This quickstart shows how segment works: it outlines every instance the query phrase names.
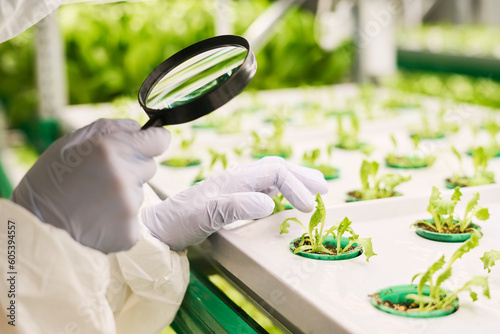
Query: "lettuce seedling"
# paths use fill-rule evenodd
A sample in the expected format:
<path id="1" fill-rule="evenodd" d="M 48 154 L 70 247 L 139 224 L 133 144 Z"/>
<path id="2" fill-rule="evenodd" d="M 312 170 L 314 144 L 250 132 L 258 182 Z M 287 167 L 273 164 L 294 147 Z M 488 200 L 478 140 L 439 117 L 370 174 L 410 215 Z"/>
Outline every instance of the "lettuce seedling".
<path id="1" fill-rule="evenodd" d="M 353 113 L 346 115 L 337 117 L 337 130 L 338 142 L 336 145 L 336 147 L 348 150 L 355 150 L 359 149 L 362 145 L 359 137 L 360 127 L 358 117 Z M 346 128 L 343 121 L 344 118 L 348 118 L 351 124 L 349 129 Z"/>
<path id="2" fill-rule="evenodd" d="M 208 167 L 206 168 L 201 168 L 199 172 L 196 176 L 194 181 L 195 183 L 200 181 L 206 178 L 208 174 L 213 174 L 215 165 L 216 165 L 219 161 L 223 171 L 224 170 L 226 169 L 228 164 L 227 161 L 227 157 L 225 153 L 220 153 L 212 149 L 209 149 L 209 153 L 211 157 L 210 163 Z"/>
<path id="3" fill-rule="evenodd" d="M 285 129 L 285 125 L 286 119 L 283 117 L 276 117 L 271 120 L 274 129 L 272 133 L 269 137 L 262 137 L 255 131 L 252 132 L 252 137 L 253 141 L 251 151 L 252 149 L 252 156 L 260 158 L 260 157 L 267 156 L 275 155 L 280 156 L 284 158 L 288 158 L 292 154 L 292 150 L 291 146 L 285 145 L 283 143 L 283 137 Z"/>
<path id="4" fill-rule="evenodd" d="M 360 200 L 369 200 L 397 196 L 398 194 L 394 189 L 399 185 L 410 180 L 412 176 L 405 176 L 398 174 L 390 174 L 378 175 L 379 163 L 375 161 L 370 162 L 364 159 L 360 169 L 360 176 L 362 187 L 362 189 L 351 192 L 349 194 Z"/>
<path id="5" fill-rule="evenodd" d="M 500 144 L 497 138 L 500 131 L 500 124 L 494 119 L 490 119 L 481 126 L 489 135 L 489 142 L 483 146 L 482 146 L 486 155 L 491 158 L 500 155 Z M 470 149 L 470 152 L 474 152 L 478 147 Z M 474 131 L 478 131 L 478 127 L 474 127 Z"/>
<path id="6" fill-rule="evenodd" d="M 447 122 L 445 118 L 446 112 L 446 108 L 441 108 L 433 122 L 429 119 L 429 115 L 426 111 L 422 111 L 421 116 L 421 123 L 420 128 L 413 133 L 412 136 L 418 136 L 422 139 L 432 139 L 443 138 L 447 133 L 452 132 L 457 132 L 459 129 L 458 125 Z"/>
<path id="7" fill-rule="evenodd" d="M 453 152 L 459 161 L 460 170 L 460 174 L 455 174 L 450 178 L 446 180 L 453 185 L 462 187 L 475 186 L 489 184 L 496 182 L 494 181 L 495 176 L 493 172 L 487 169 L 488 167 L 488 162 L 490 158 L 485 152 L 485 150 L 483 147 L 479 147 L 472 152 L 472 157 L 474 169 L 474 174 L 471 176 L 466 176 L 463 172 L 462 166 L 461 168 L 462 160 L 461 156 L 455 148 L 451 148 Z"/>
<path id="8" fill-rule="evenodd" d="M 444 282 L 451 277 L 453 263 L 460 258 L 466 253 L 479 245 L 480 234 L 476 232 L 471 235 L 471 237 L 459 247 L 446 263 L 444 255 L 431 265 L 427 271 L 415 275 L 412 279 L 412 284 L 418 276 L 420 280 L 417 287 L 418 294 L 409 294 L 405 297 L 410 299 L 419 305 L 418 309 L 411 309 L 410 312 L 426 312 L 436 310 L 446 310 L 457 298 L 459 293 L 463 291 L 468 291 L 473 301 L 477 301 L 477 293 L 470 289 L 475 286 L 482 288 L 484 296 L 490 298 L 488 281 L 486 276 L 476 276 L 467 282 L 460 288 L 453 291 L 446 290 L 441 287 Z M 429 285 L 430 292 L 428 296 L 423 294 L 423 288 Z"/>
<path id="9" fill-rule="evenodd" d="M 193 153 L 191 152 L 191 148 L 196 138 L 194 132 L 190 137 L 182 139 L 180 145 L 180 152 L 175 155 L 167 160 L 163 161 L 161 164 L 173 167 L 182 167 L 198 165 L 202 162 L 193 156 Z"/>
<path id="10" fill-rule="evenodd" d="M 320 194 L 317 194 L 315 199 L 317 203 L 316 209 L 311 217 L 307 228 L 296 218 L 288 218 L 283 221 L 280 226 L 280 234 L 288 233 L 290 225 L 288 221 L 293 221 L 300 225 L 306 231 L 302 235 L 298 246 L 294 251 L 295 254 L 302 252 L 334 254 L 341 254 L 349 250 L 354 243 L 360 244 L 363 248 L 368 263 L 370 257 L 376 255 L 373 250 L 371 238 L 359 238 L 359 235 L 355 233 L 351 226 L 352 222 L 346 217 L 339 223 L 326 230 L 325 231 L 326 211 L 325 206 Z M 325 247 L 323 244 L 330 233 L 336 240 L 336 253 Z M 346 232 L 350 233 L 348 246 L 341 247 L 341 238 Z"/>
<path id="11" fill-rule="evenodd" d="M 460 201 L 462 194 L 459 187 L 455 188 L 450 200 L 441 199 L 441 193 L 437 187 L 433 187 L 432 190 L 427 211 L 432 215 L 433 223 L 430 223 L 424 220 L 418 221 L 417 224 L 423 224 L 430 228 L 430 229 L 439 233 L 444 233 L 447 231 L 455 231 L 458 229 L 462 233 L 475 230 L 472 225 L 472 219 L 475 218 L 482 221 L 489 219 L 489 209 L 478 205 L 480 195 L 477 193 L 473 194 L 466 206 L 464 214 L 462 218 L 455 213 L 456 204 Z"/>
<path id="12" fill-rule="evenodd" d="M 321 155 L 320 149 L 315 149 L 311 151 L 306 151 L 303 156 L 302 161 L 305 166 L 316 169 L 323 173 L 323 174 L 326 179 L 330 179 L 338 177 L 339 170 L 331 165 L 327 163 L 323 163 L 318 161 Z M 332 146 L 327 146 L 327 152 L 328 160 L 332 159 L 331 158 L 332 152 Z"/>
<path id="13" fill-rule="evenodd" d="M 386 156 L 386 163 L 389 167 L 410 168 L 414 168 L 427 167 L 432 165 L 435 161 L 436 157 L 432 154 L 422 154 L 418 149 L 420 141 L 420 137 L 417 135 L 412 136 L 413 146 L 413 153 L 405 155 L 398 153 L 398 144 L 396 138 L 391 134 L 391 140 L 393 144 L 394 151 Z"/>
<path id="14" fill-rule="evenodd" d="M 289 209 L 291 209 L 293 208 L 289 202 L 286 199 L 283 194 L 279 193 L 280 194 L 275 195 L 272 199 L 275 205 L 272 215 L 273 214 Z"/>

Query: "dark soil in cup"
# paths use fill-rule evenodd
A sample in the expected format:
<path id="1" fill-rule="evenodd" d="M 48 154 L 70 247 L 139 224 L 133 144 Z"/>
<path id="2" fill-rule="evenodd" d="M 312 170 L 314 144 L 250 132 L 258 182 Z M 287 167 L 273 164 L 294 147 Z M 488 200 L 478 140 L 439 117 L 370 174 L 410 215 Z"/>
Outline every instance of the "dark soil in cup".
<path id="1" fill-rule="evenodd" d="M 322 252 L 313 252 L 310 250 L 305 251 L 303 252 L 310 253 L 318 254 L 333 255 L 338 255 L 336 246 L 333 244 L 326 243 L 328 244 L 324 244 L 325 248 L 326 248 L 334 253 L 333 254 Z M 311 244 L 308 238 L 306 238 L 303 245 L 311 245 Z M 348 249 L 343 253 L 354 250 L 356 247 L 352 245 L 351 245 L 349 249 Z M 300 241 L 301 240 L 294 242 L 294 246 L 295 248 L 299 247 Z"/>
<path id="2" fill-rule="evenodd" d="M 379 293 L 375 293 L 374 295 L 369 295 L 369 297 L 371 297 L 375 298 L 376 303 L 380 305 L 382 305 L 386 307 L 391 308 L 399 312 L 407 312 L 408 310 L 417 309 L 419 308 L 419 305 L 415 303 L 393 303 L 389 300 L 385 300 L 385 301 L 380 298 Z"/>
<path id="3" fill-rule="evenodd" d="M 443 228 L 439 231 L 436 230 L 423 223 L 417 221 L 416 226 L 419 228 L 423 230 L 436 233 L 447 234 L 456 234 L 471 233 L 473 232 L 473 228 L 469 227 L 463 232 L 460 231 L 460 227 L 457 225 L 453 226 L 450 230 L 447 225 L 443 226 Z M 431 225 L 435 226 L 434 224 Z"/>

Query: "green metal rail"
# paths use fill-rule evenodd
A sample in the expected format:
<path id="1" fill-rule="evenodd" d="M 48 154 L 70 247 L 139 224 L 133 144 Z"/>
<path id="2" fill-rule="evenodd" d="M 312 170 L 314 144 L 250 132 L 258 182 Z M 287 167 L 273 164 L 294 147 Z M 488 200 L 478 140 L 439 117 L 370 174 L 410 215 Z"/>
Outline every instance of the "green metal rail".
<path id="1" fill-rule="evenodd" d="M 210 282 L 205 274 L 200 271 L 192 264 L 191 269 L 190 280 L 185 297 L 177 314 L 171 326 L 177 334 L 190 333 L 212 333 L 216 334 L 231 333 L 245 334 L 262 333 L 267 333 L 262 327 L 251 318 L 239 307 L 233 302 L 221 291 Z"/>
<path id="2" fill-rule="evenodd" d="M 2 164 L 1 157 L 0 159 L 0 197 L 3 198 L 10 198 L 11 195 L 13 190 L 12 186 L 6 174 Z"/>

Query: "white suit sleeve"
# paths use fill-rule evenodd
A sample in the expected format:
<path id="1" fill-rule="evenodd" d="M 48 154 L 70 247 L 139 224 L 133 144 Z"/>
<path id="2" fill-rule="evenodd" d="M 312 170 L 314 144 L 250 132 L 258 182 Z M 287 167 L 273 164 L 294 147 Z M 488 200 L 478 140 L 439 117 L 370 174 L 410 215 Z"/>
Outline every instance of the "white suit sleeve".
<path id="1" fill-rule="evenodd" d="M 179 252 L 171 251 L 167 245 L 151 235 L 150 231 L 140 222 L 140 232 L 139 241 L 128 251 L 109 255 L 111 281 L 108 290 L 107 297 L 115 316 L 117 333 L 121 334 L 144 333 L 142 334 L 158 333 L 172 322 L 184 296 L 189 280 L 189 263 L 185 252 Z M 144 185 L 145 195 L 144 206 L 153 205 L 160 201 L 149 186 Z"/>
<path id="2" fill-rule="evenodd" d="M 102 253 L 81 245 L 72 239 L 66 231 L 41 222 L 27 210 L 8 200 L 0 199 L 0 270 L 2 278 L 0 282 L 0 333 L 115 333 L 115 324 L 112 311 L 106 299 L 106 293 L 109 281 L 109 265 L 107 256 Z"/>
<path id="3" fill-rule="evenodd" d="M 19 34 L 41 20 L 56 9 L 62 4 L 63 0 L 2 0 L 0 3 L 0 43 L 1 43 Z"/>

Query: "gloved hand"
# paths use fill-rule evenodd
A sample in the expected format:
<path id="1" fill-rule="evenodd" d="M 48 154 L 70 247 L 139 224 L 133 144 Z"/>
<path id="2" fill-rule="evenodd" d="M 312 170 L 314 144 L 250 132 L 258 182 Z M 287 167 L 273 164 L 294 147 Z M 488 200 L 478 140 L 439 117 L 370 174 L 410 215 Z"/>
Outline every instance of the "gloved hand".
<path id="1" fill-rule="evenodd" d="M 66 230 L 79 243 L 106 253 L 129 249 L 138 240 L 138 212 L 143 200 L 143 183 L 150 179 L 156 171 L 156 163 L 152 157 L 160 154 L 167 148 L 170 141 L 170 133 L 164 128 L 153 128 L 143 131 L 137 122 L 130 120 L 109 120 L 101 119 L 58 140 L 44 152 L 35 164 L 28 172 L 14 191 L 11 200 L 32 212 L 42 221 Z"/>
<path id="2" fill-rule="evenodd" d="M 190 245 L 198 244 L 225 225 L 237 220 L 262 218 L 271 214 L 274 208 L 274 203 L 271 197 L 281 192 L 294 207 L 302 211 L 308 212 L 314 209 L 314 194 L 327 192 L 328 186 L 321 172 L 308 168 L 288 163 L 284 159 L 277 157 L 266 157 L 254 163 L 244 165 L 232 170 L 227 170 L 217 173 L 187 190 L 168 198 L 160 204 L 142 209 L 143 222 L 154 235 L 168 245 L 174 250 L 179 251 Z"/>

